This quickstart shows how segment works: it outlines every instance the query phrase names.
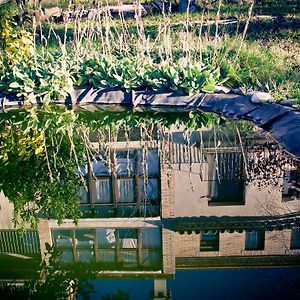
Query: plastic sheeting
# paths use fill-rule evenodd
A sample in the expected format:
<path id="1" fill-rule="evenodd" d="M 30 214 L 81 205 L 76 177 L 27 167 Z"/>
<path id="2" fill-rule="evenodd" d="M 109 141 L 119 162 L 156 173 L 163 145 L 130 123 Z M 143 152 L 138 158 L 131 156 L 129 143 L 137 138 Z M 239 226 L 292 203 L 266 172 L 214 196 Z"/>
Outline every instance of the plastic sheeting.
<path id="1" fill-rule="evenodd" d="M 147 110 L 151 110 L 163 112 L 180 111 L 200 111 L 211 112 L 237 119 L 242 119 L 250 121 L 266 130 L 271 131 L 274 137 L 285 149 L 296 157 L 300 159 L 300 112 L 291 107 L 286 106 L 274 103 L 253 103 L 250 96 L 237 95 L 233 93 L 225 94 L 208 94 L 200 93 L 193 95 L 186 95 L 171 91 L 137 91 L 125 92 L 118 88 L 114 88 L 98 89 L 91 86 L 83 86 L 75 89 L 66 100 L 53 102 L 59 104 L 71 104 L 74 106 L 89 109 L 96 105 L 111 106 L 111 105 L 128 106 L 140 111 Z M 22 107 L 23 103 L 21 99 L 13 95 L 8 95 L 0 94 L 0 110 L 4 111 L 9 109 Z M 37 105 L 41 104 L 38 98 L 35 104 Z"/>

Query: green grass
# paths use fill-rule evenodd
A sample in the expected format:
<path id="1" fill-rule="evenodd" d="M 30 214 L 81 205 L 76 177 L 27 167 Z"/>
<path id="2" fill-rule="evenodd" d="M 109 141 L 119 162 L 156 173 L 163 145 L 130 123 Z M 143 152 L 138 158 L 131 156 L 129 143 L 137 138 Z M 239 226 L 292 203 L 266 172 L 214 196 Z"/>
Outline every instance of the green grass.
<path id="1" fill-rule="evenodd" d="M 219 19 L 235 17 L 236 21 L 228 25 L 216 24 L 217 5 L 209 5 L 205 13 L 199 12 L 189 14 L 153 15 L 146 16 L 140 22 L 133 18 L 126 19 L 123 23 L 119 18 L 114 18 L 107 21 L 104 17 L 99 21 L 81 20 L 80 25 L 82 31 L 78 31 L 78 23 L 71 21 L 67 24 L 55 24 L 43 23 L 41 33 L 39 25 L 36 31 L 37 53 L 41 55 L 67 50 L 67 55 L 62 55 L 72 60 L 66 65 L 71 65 L 74 56 L 83 63 L 88 58 L 96 58 L 102 55 L 113 55 L 117 61 L 128 56 L 131 60 L 142 61 L 147 57 L 157 64 L 165 63 L 175 65 L 196 64 L 202 62 L 211 69 L 219 67 L 224 60 L 231 66 L 236 80 L 224 83 L 233 87 L 242 86 L 248 89 L 260 90 L 269 92 L 274 96 L 275 100 L 290 99 L 300 102 L 300 67 L 299 52 L 300 30 L 297 21 L 298 15 L 295 11 L 294 6 L 287 6 L 283 8 L 284 3 L 275 6 L 263 0 L 263 4 L 254 8 L 254 14 L 249 23 L 246 39 L 242 41 L 242 36 L 248 16 L 249 5 L 225 5 L 221 7 Z M 279 12 L 286 15 L 284 21 L 279 22 L 273 15 Z M 63 42 L 66 36 L 66 48 L 60 46 L 57 37 Z M 268 14 L 269 16 L 262 18 L 255 14 Z M 78 43 L 75 37 L 82 40 Z"/>

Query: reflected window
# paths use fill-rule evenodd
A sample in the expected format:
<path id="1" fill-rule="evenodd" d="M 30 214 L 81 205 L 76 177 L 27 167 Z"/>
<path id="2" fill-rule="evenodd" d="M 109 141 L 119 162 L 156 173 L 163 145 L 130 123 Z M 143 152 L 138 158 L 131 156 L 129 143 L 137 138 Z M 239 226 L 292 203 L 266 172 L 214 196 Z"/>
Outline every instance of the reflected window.
<path id="1" fill-rule="evenodd" d="M 131 203 L 135 202 L 135 188 L 134 179 L 129 179 L 125 178 L 125 179 L 120 178 L 122 179 L 117 179 L 117 184 L 118 190 L 117 201 L 120 203 Z"/>
<path id="2" fill-rule="evenodd" d="M 245 250 L 264 250 L 265 236 L 265 231 L 255 230 L 254 231 L 248 232 L 246 232 L 245 243 Z"/>
<path id="3" fill-rule="evenodd" d="M 209 199 L 210 197 L 209 205 L 241 205 L 245 204 L 245 183 L 243 173 L 244 175 L 244 166 L 242 154 L 238 152 L 226 152 L 224 153 L 219 153 L 216 155 L 212 155 L 208 156 L 209 170 Z"/>
<path id="4" fill-rule="evenodd" d="M 200 246 L 200 250 L 201 252 L 212 251 L 219 251 L 219 232 L 207 231 L 209 232 L 202 232 L 201 235 Z"/>
<path id="5" fill-rule="evenodd" d="M 95 203 L 101 203 L 103 204 L 108 203 L 112 203 L 112 192 L 111 179 L 109 178 L 100 178 L 94 181 L 95 187 Z"/>
<path id="6" fill-rule="evenodd" d="M 70 263 L 79 261 L 80 262 L 93 262 L 95 259 L 95 253 L 94 249 L 95 241 L 95 235 L 94 230 L 90 229 L 72 229 L 68 230 L 53 230 L 52 232 L 54 245 L 63 252 L 60 258 L 61 262 L 66 263 Z"/>
<path id="7" fill-rule="evenodd" d="M 53 237 L 55 244 L 58 248 L 72 248 L 73 246 L 73 242 L 72 231 L 70 230 L 55 230 L 54 233 Z"/>
<path id="8" fill-rule="evenodd" d="M 122 266 L 122 268 L 134 268 L 138 267 L 155 268 L 161 265 L 161 228 L 98 228 L 96 229 L 84 229 L 54 230 L 52 232 L 53 242 L 62 252 L 60 259 L 62 263 L 71 263 L 75 262 L 88 263 L 98 262 L 104 265 L 118 269 Z"/>
<path id="9" fill-rule="evenodd" d="M 56 247 L 60 250 L 62 251 L 62 253 L 60 257 L 60 261 L 63 263 L 72 263 L 74 260 L 74 255 L 73 251 L 74 247 L 73 230 L 54 230 L 52 233 L 53 242 Z"/>
<path id="10" fill-rule="evenodd" d="M 149 229 L 141 229 L 142 243 L 142 259 L 141 264 L 144 266 L 159 265 L 161 262 L 161 229 L 159 228 L 153 228 Z"/>
<path id="11" fill-rule="evenodd" d="M 93 262 L 94 258 L 95 234 L 94 230 L 88 229 L 77 229 L 79 230 L 75 230 L 75 237 L 78 260 L 78 261 L 83 262 Z"/>
<path id="12" fill-rule="evenodd" d="M 100 262 L 107 263 L 115 263 L 116 261 L 116 229 L 108 228 L 100 228 L 96 230 L 97 241 L 98 245 L 97 244 L 98 251 L 98 259 Z"/>
<path id="13" fill-rule="evenodd" d="M 119 229 L 119 234 L 120 248 L 129 249 L 135 249 L 137 248 L 138 240 L 138 233 L 136 229 Z"/>
<path id="14" fill-rule="evenodd" d="M 293 228 L 291 231 L 291 238 L 290 249 L 300 249 L 300 228 Z"/>
<path id="15" fill-rule="evenodd" d="M 83 187 L 81 187 L 80 190 L 80 204 L 88 204 L 89 202 L 89 194 L 87 190 Z"/>
<path id="16" fill-rule="evenodd" d="M 289 171 L 285 171 L 283 179 L 283 197 L 295 199 L 296 198 L 300 198 L 300 168 L 297 168 L 299 169 Z"/>
<path id="17" fill-rule="evenodd" d="M 139 203 L 143 201 L 147 201 L 156 203 L 159 199 L 160 180 L 159 179 L 159 159 L 157 149 L 148 149 L 148 157 L 143 158 L 141 150 L 118 151 L 110 158 L 112 170 L 108 168 L 107 163 L 100 161 L 92 164 L 93 171 L 88 172 L 87 177 L 92 176 L 92 179 L 87 181 L 89 185 L 89 191 L 87 194 L 82 187 L 80 193 L 82 199 L 80 203 L 94 206 L 101 205 L 131 205 L 134 203 Z M 144 178 L 148 178 L 146 184 L 144 184 Z M 144 165 L 148 163 L 147 167 Z"/>

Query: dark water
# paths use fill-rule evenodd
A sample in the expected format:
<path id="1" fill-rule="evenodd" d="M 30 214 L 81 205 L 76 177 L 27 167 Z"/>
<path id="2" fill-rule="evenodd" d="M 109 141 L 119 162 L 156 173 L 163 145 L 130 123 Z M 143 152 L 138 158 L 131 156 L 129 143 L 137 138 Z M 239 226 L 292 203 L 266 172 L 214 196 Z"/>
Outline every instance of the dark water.
<path id="1" fill-rule="evenodd" d="M 97 300 L 188 299 L 250 299 L 300 299 L 300 162 L 263 132 L 247 124 L 231 123 L 224 120 L 216 127 L 197 130 L 174 128 L 170 130 L 166 127 L 177 122 L 161 124 L 161 117 L 157 116 L 142 126 L 143 115 L 138 116 L 139 127 L 112 128 L 113 119 L 105 119 L 105 112 L 98 116 L 98 120 L 82 120 L 69 112 L 63 120 L 61 114 L 51 113 L 51 125 L 42 117 L 38 122 L 35 115 L 4 121 L 0 128 L 0 283 L 0 299 L 93 299 Z M 132 122 L 132 117 L 125 114 L 120 118 Z M 180 126 L 192 118 L 186 115 Z M 66 126 L 61 130 L 60 121 Z"/>
<path id="2" fill-rule="evenodd" d="M 299 284 L 300 276 L 300 268 L 254 268 L 252 269 L 207 270 L 181 270 L 177 271 L 174 279 L 167 279 L 167 289 L 171 294 L 171 299 L 177 300 L 190 299 L 244 299 L 242 300 L 259 299 L 271 300 L 280 299 L 298 299 L 300 295 L 300 288 Z M 117 294 L 119 289 L 132 300 L 145 299 L 151 299 L 150 296 L 153 290 L 154 281 L 149 279 L 135 279 L 111 280 L 97 280 L 92 282 L 95 289 L 95 294 L 91 295 L 91 299 L 100 299 L 104 296 Z"/>

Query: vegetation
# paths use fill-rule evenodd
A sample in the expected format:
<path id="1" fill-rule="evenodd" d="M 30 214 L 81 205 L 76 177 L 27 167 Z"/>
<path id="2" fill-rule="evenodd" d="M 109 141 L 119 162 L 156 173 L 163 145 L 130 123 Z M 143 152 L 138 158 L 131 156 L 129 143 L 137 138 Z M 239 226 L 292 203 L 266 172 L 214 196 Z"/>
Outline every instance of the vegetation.
<path id="1" fill-rule="evenodd" d="M 300 102 L 299 72 L 300 62 L 297 53 L 299 49 L 299 30 L 293 24 L 293 15 L 297 15 L 291 8 L 289 17 L 282 26 L 275 20 L 269 19 L 260 21 L 253 16 L 256 10 L 247 4 L 240 6 L 226 4 L 222 6 L 210 4 L 200 13 L 151 16 L 141 19 L 112 18 L 108 15 L 103 15 L 99 18 L 83 19 L 79 17 L 75 20 L 67 19 L 65 23 L 59 24 L 50 23 L 34 24 L 32 29 L 27 25 L 23 29 L 12 22 L 7 12 L 2 14 L 1 23 L 1 46 L 3 50 L 0 57 L 0 93 L 16 93 L 27 100 L 32 101 L 38 96 L 46 102 L 66 97 L 74 86 L 90 83 L 99 88 L 110 86 L 119 86 L 126 90 L 140 88 L 157 90 L 167 87 L 180 92 L 195 93 L 200 91 L 213 92 L 216 85 L 223 84 L 230 87 L 240 87 L 271 92 L 276 100 L 291 99 Z M 221 18 L 235 16 L 233 24 L 223 24 Z M 217 19 L 211 19 L 217 15 Z M 289 29 L 289 21 L 292 25 Z"/>
<path id="2" fill-rule="evenodd" d="M 96 278 L 96 272 L 78 265 L 77 268 L 68 268 L 60 262 L 60 257 L 62 252 L 53 246 L 46 244 L 47 252 L 36 273 L 38 274 L 31 274 L 30 280 L 25 281 L 24 286 L 19 286 L 12 282 L 5 282 L 0 284 L 0 296 L 5 299 L 20 299 L 33 300 L 46 299 L 66 300 L 75 295 L 80 296 L 84 299 L 90 299 L 90 295 L 94 292 L 94 288 L 90 281 L 91 280 Z M 36 279 L 32 280 L 35 275 L 39 275 Z"/>
<path id="3" fill-rule="evenodd" d="M 104 110 L 97 113 L 88 113 L 65 109 L 49 108 L 43 111 L 32 110 L 28 112 L 24 111 L 2 114 L 0 122 L 0 189 L 4 194 L 14 205 L 14 219 L 16 227 L 23 228 L 27 223 L 36 228 L 39 217 L 53 218 L 57 219 L 58 223 L 62 223 L 64 219 L 69 218 L 77 222 L 81 214 L 79 207 L 80 189 L 83 188 L 87 190 L 85 174 L 82 168 L 86 165 L 91 165 L 99 153 L 90 143 L 90 133 L 98 131 L 99 139 L 105 148 L 107 148 L 107 133 L 112 131 L 116 134 L 124 129 L 127 133 L 134 128 L 140 128 L 151 133 L 155 127 L 166 128 L 173 126 L 184 126 L 189 129 L 194 130 L 203 126 L 218 124 L 219 119 L 211 114 L 185 113 L 174 113 L 170 116 L 162 113 L 141 113 L 129 111 L 109 112 Z"/>
<path id="4" fill-rule="evenodd" d="M 85 177 L 81 170 L 82 166 L 91 164 L 96 158 L 96 154 L 88 139 L 90 132 L 101 131 L 103 139 L 108 131 L 128 130 L 132 128 L 164 128 L 183 125 L 191 130 L 223 121 L 210 114 L 184 114 L 140 113 L 129 111 L 114 112 L 98 111 L 96 115 L 70 109 L 52 109 L 49 105 L 53 101 L 66 98 L 75 86 L 90 84 L 98 88 L 119 87 L 126 91 L 134 89 L 146 89 L 159 90 L 167 88 L 182 93 L 213 92 L 218 84 L 236 88 L 241 86 L 246 90 L 256 89 L 271 92 L 276 100 L 291 98 L 300 103 L 300 63 L 298 53 L 299 28 L 287 25 L 293 23 L 295 12 L 288 16 L 286 23 L 280 25 L 278 19 L 270 19 L 260 27 L 251 26 L 262 24 L 252 17 L 256 9 L 250 4 L 240 7 L 222 6 L 219 1 L 214 5 L 209 5 L 199 13 L 167 14 L 145 18 L 126 19 L 121 15 L 113 19 L 109 13 L 87 19 L 79 17 L 65 18 L 65 23 L 57 24 L 52 22 L 40 23 L 35 21 L 18 25 L 13 16 L 17 8 L 1 10 L 0 15 L 0 93 L 13 94 L 23 98 L 26 104 L 35 103 L 37 99 L 43 99 L 43 109 L 1 114 L 0 125 L 0 189 L 13 202 L 15 209 L 15 224 L 22 227 L 26 223 L 36 226 L 39 216 L 54 217 L 61 223 L 66 218 L 72 218 L 76 222 L 80 216 L 78 199 L 80 188 L 85 186 Z M 221 19 L 236 13 L 236 18 L 230 24 L 222 23 Z"/>

